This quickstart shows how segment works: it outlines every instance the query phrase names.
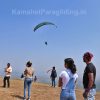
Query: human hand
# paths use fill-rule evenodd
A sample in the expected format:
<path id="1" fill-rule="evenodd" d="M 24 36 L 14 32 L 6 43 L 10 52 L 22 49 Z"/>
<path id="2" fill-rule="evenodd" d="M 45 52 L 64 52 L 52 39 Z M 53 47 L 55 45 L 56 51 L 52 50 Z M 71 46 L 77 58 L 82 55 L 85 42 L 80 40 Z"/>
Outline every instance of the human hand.
<path id="1" fill-rule="evenodd" d="M 83 94 L 83 97 L 86 98 L 88 97 L 88 92 L 85 91 Z"/>

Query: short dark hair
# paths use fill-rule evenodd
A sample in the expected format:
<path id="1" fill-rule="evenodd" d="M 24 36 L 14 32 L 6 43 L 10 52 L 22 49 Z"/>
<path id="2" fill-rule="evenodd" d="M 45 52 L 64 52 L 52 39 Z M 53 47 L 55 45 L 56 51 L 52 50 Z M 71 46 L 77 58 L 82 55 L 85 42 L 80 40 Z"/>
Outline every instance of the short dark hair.
<path id="1" fill-rule="evenodd" d="M 29 60 L 26 64 L 27 67 L 31 67 L 32 65 L 32 64 Z"/>
<path id="2" fill-rule="evenodd" d="M 10 67 L 10 63 L 7 63 L 7 66 Z"/>
<path id="3" fill-rule="evenodd" d="M 89 52 L 85 52 L 87 53 L 84 53 L 83 58 L 85 57 L 87 60 L 87 61 L 91 61 L 92 57 L 93 59 L 93 54 Z"/>
<path id="4" fill-rule="evenodd" d="M 68 69 L 70 69 L 73 74 L 77 73 L 76 72 L 76 65 L 74 64 L 74 60 L 71 58 L 66 58 L 64 61 L 66 65 L 67 63 Z"/>
<path id="5" fill-rule="evenodd" d="M 55 70 L 55 66 L 53 66 L 53 70 Z"/>

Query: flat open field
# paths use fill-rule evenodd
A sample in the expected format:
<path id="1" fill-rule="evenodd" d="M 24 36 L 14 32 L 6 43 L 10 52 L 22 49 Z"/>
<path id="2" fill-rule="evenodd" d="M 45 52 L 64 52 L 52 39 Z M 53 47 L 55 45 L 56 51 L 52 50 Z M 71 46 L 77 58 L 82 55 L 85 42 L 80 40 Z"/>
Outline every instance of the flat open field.
<path id="1" fill-rule="evenodd" d="M 34 83 L 33 81 L 31 95 L 31 100 L 59 100 L 60 88 L 56 87 L 57 88 L 54 88 L 47 84 L 39 83 Z M 15 79 L 11 80 L 11 87 L 9 88 L 4 88 L 2 87 L 3 83 L 3 79 L 1 77 L 0 79 L 0 100 L 23 100 L 23 80 L 21 80 Z M 83 100 L 82 93 L 83 91 L 79 89 L 76 89 L 77 100 Z M 96 100 L 100 100 L 100 92 L 98 92 L 96 96 Z"/>

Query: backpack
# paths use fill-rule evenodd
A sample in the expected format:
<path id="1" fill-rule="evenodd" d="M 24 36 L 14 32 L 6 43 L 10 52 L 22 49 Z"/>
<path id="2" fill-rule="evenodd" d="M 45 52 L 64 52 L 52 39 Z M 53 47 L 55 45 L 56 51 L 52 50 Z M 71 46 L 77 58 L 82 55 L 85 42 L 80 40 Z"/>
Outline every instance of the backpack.
<path id="1" fill-rule="evenodd" d="M 22 73 L 20 78 L 24 78 L 24 74 Z"/>
<path id="2" fill-rule="evenodd" d="M 56 78 L 57 76 L 56 70 L 52 70 L 51 75 L 52 78 Z"/>

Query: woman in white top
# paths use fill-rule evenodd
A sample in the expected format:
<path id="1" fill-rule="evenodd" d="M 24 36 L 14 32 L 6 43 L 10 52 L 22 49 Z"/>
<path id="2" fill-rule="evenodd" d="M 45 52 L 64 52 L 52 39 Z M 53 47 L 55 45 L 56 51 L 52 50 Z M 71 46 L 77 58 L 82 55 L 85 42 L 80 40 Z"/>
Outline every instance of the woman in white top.
<path id="1" fill-rule="evenodd" d="M 26 89 L 28 86 L 28 100 L 30 100 L 30 95 L 31 95 L 30 91 L 31 93 L 31 88 L 33 77 L 34 71 L 32 67 L 32 64 L 29 60 L 26 65 L 26 67 L 24 73 L 25 78 L 24 83 L 24 100 L 26 100 Z"/>
<path id="2" fill-rule="evenodd" d="M 60 100 L 76 100 L 75 88 L 75 84 L 78 77 L 77 73 L 76 72 L 76 67 L 72 58 L 68 58 L 64 60 L 65 65 L 64 63 L 64 65 L 66 69 L 65 71 L 62 71 L 59 77 L 59 81 L 58 86 L 62 88 L 61 89 Z"/>

